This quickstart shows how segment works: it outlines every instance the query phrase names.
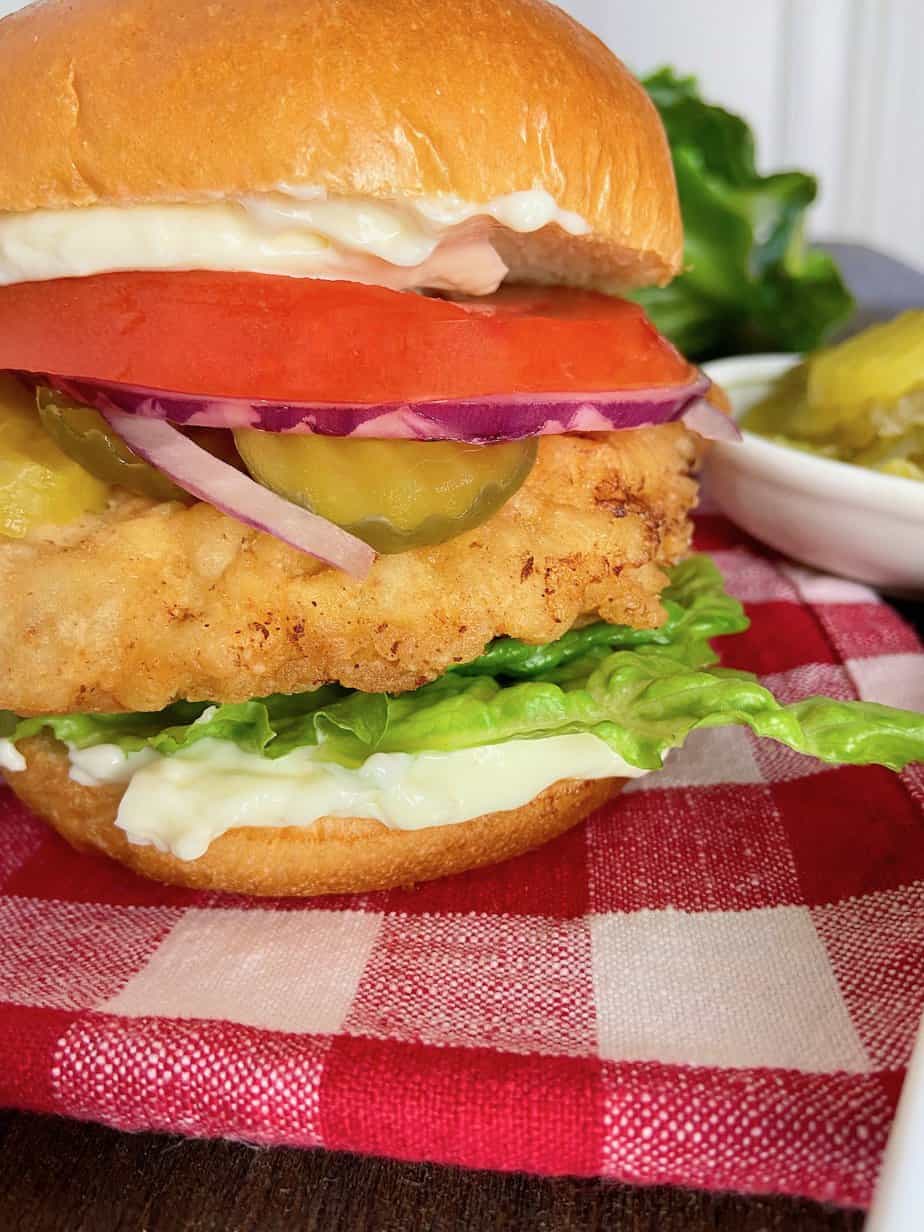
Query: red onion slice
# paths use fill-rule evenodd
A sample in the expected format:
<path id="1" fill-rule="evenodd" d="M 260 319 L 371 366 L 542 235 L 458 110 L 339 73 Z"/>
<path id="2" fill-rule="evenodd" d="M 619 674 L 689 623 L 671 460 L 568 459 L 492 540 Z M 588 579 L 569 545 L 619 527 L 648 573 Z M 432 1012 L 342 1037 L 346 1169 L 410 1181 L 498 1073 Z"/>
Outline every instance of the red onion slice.
<path id="1" fill-rule="evenodd" d="M 360 579 L 368 573 L 376 554 L 366 543 L 327 520 L 299 507 L 258 484 L 249 477 L 204 450 L 167 422 L 125 413 L 109 408 L 100 408 L 108 423 L 132 450 L 191 494 L 245 524 L 279 538 L 286 543 Z"/>
<path id="2" fill-rule="evenodd" d="M 674 421 L 702 399 L 710 385 L 704 376 L 684 385 L 598 393 L 509 394 L 457 400 L 432 400 L 411 403 L 363 404 L 329 404 L 275 403 L 224 398 L 212 399 L 107 382 L 95 382 L 52 375 L 44 378 L 59 391 L 102 412 L 112 409 L 155 420 L 167 420 L 182 426 L 209 426 L 229 429 L 250 427 L 268 431 L 385 439 L 454 440 L 483 444 L 539 435 L 628 429 Z"/>
<path id="3" fill-rule="evenodd" d="M 737 424 L 733 418 L 708 402 L 705 398 L 701 398 L 686 410 L 681 417 L 686 427 L 708 440 L 738 442 L 742 440 L 742 434 Z"/>

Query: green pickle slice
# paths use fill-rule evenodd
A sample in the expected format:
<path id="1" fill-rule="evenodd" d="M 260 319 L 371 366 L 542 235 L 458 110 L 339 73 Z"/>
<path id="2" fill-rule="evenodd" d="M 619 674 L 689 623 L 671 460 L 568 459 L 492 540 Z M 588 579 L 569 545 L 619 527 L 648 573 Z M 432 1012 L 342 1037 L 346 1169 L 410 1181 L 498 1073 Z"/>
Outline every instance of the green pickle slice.
<path id="1" fill-rule="evenodd" d="M 304 434 L 280 434 L 242 428 L 234 433 L 238 450 L 252 476 L 260 483 L 293 502 L 343 527 L 379 552 L 389 554 L 446 541 L 486 521 L 518 490 L 531 470 L 538 450 L 535 438 L 492 445 L 479 445 L 460 442 L 355 439 Z"/>
<path id="2" fill-rule="evenodd" d="M 166 476 L 138 457 L 109 427 L 102 415 L 94 409 L 77 403 L 46 387 L 40 387 L 37 396 L 38 411 L 43 427 L 60 449 L 92 475 L 110 485 L 118 485 L 135 493 L 160 501 L 180 501 L 190 504 L 194 498 L 177 486 Z"/>

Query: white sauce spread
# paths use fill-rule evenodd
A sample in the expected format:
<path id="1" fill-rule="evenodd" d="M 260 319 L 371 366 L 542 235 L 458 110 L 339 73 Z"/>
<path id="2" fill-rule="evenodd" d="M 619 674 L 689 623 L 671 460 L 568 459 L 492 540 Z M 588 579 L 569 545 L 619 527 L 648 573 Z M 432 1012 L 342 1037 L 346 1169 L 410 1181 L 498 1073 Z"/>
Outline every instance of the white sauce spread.
<path id="1" fill-rule="evenodd" d="M 546 190 L 534 189 L 507 194 L 480 205 L 451 196 L 407 199 L 391 203 L 359 198 L 333 198 L 322 192 L 281 186 L 277 192 L 189 204 L 96 206 L 0 213 L 0 285 L 125 270 L 227 270 L 372 283 L 402 290 L 422 287 L 485 295 L 495 290 L 507 272 L 490 239 L 498 227 L 530 233 L 553 223 L 572 235 L 586 234 L 590 228 L 580 215 L 560 209 Z"/>
<path id="2" fill-rule="evenodd" d="M 138 769 L 160 758 L 154 750 L 146 749 L 126 754 L 116 745 L 104 744 L 82 749 L 69 745 L 70 778 L 81 785 L 92 787 L 105 783 L 127 783 Z"/>
<path id="3" fill-rule="evenodd" d="M 646 772 L 624 762 L 606 743 L 588 732 L 442 752 L 375 754 L 354 770 L 323 760 L 323 747 L 299 749 L 275 760 L 244 752 L 229 742 L 206 739 L 168 758 L 148 750 L 126 756 L 114 744 L 70 752 L 70 778 L 86 786 L 128 782 L 115 822 L 135 845 L 153 845 L 186 861 L 201 857 L 215 838 L 236 827 L 306 826 L 322 816 L 372 818 L 390 828 L 408 830 L 459 823 L 486 813 L 519 808 L 558 780 L 640 776 Z M 22 771 L 26 764 L 9 741 L 1 741 L 0 758 L 5 769 Z"/>
<path id="4" fill-rule="evenodd" d="M 26 769 L 26 760 L 9 739 L 0 739 L 0 768 L 9 772 L 20 772 Z"/>

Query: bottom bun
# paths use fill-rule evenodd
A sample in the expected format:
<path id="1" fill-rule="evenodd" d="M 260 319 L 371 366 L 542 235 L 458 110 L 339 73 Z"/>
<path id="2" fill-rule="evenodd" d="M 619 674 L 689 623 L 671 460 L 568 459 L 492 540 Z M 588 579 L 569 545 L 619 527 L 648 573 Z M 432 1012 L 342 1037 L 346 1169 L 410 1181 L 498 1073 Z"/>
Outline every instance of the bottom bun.
<path id="1" fill-rule="evenodd" d="M 28 769 L 4 776 L 16 794 L 76 848 L 100 851 L 150 879 L 186 887 L 267 896 L 303 896 L 357 892 L 403 886 L 498 862 L 543 844 L 573 826 L 611 798 L 624 785 L 625 779 L 565 780 L 552 785 L 525 806 L 508 811 L 485 814 L 465 822 L 416 830 L 393 830 L 374 820 L 324 817 L 306 827 L 267 828 L 245 827 L 225 833 L 196 861 L 184 861 L 149 846 L 132 845 L 114 823 L 124 787 L 108 785 L 89 789 L 70 780 L 67 750 L 52 738 L 38 737 L 21 744 Z"/>

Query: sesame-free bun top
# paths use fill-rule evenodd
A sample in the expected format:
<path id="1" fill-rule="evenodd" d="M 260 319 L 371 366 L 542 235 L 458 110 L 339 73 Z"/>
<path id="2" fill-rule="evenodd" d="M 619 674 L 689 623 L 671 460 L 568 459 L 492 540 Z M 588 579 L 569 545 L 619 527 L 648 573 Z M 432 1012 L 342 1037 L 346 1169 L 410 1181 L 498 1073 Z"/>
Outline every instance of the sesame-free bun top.
<path id="1" fill-rule="evenodd" d="M 572 236 L 553 224 L 531 235 L 501 235 L 497 245 L 515 277 L 601 285 L 665 283 L 680 267 L 682 236 L 670 155 L 657 112 L 636 80 L 603 44 L 555 6 L 540 0 L 96 0 L 42 0 L 0 21 L 0 211 L 204 200 L 285 189 L 388 200 L 451 195 L 477 205 L 523 189 L 544 188 L 562 209 L 582 215 L 591 228 L 587 236 Z"/>

